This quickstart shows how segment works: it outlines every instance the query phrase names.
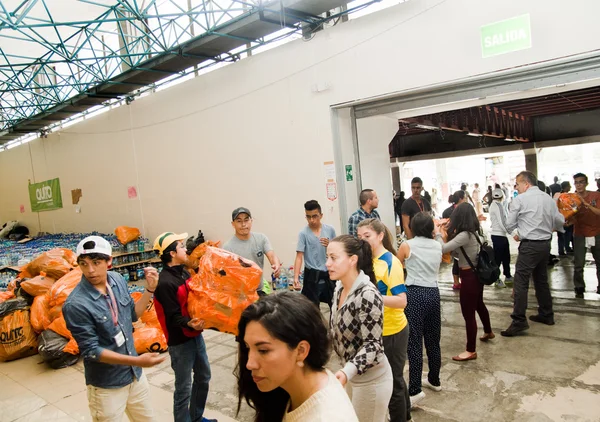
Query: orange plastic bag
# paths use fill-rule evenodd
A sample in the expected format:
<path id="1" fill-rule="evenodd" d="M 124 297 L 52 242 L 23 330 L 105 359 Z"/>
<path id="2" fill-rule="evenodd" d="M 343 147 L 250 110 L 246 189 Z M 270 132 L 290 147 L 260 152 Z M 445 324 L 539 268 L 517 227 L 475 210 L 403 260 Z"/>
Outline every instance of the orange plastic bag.
<path id="1" fill-rule="evenodd" d="M 4 292 L 0 292 L 0 303 L 4 302 L 7 300 L 15 298 L 14 292 L 12 291 L 8 291 Z"/>
<path id="2" fill-rule="evenodd" d="M 563 193 L 559 195 L 557 201 L 557 205 L 559 210 L 564 217 L 568 219 L 574 216 L 581 208 L 583 202 L 579 195 L 574 193 Z"/>
<path id="3" fill-rule="evenodd" d="M 206 252 L 208 247 L 219 247 L 221 242 L 219 241 L 207 241 L 197 246 L 188 257 L 188 261 L 185 266 L 191 269 L 198 269 L 199 261 Z"/>
<path id="4" fill-rule="evenodd" d="M 63 352 L 68 353 L 73 355 L 77 355 L 79 354 L 79 350 L 77 342 L 73 339 L 71 339 L 65 346 L 63 349 Z"/>
<path id="5" fill-rule="evenodd" d="M 115 229 L 115 234 L 120 243 L 124 245 L 133 241 L 139 238 L 141 234 L 139 229 L 131 227 L 124 226 L 120 226 Z"/>
<path id="6" fill-rule="evenodd" d="M 13 360 L 33 355 L 37 353 L 37 337 L 30 322 L 30 314 L 29 310 L 17 310 L 0 318 L 0 362 Z"/>
<path id="7" fill-rule="evenodd" d="M 198 318 L 205 321 L 205 328 L 212 328 L 237 335 L 238 331 L 237 326 L 243 310 L 258 299 L 256 291 L 261 282 L 262 270 L 254 262 L 247 260 L 227 251 L 209 246 L 200 261 L 198 274 L 192 277 L 188 284 L 191 291 L 188 297 L 188 310 L 192 318 Z"/>
<path id="8" fill-rule="evenodd" d="M 161 329 L 156 312 L 155 306 L 153 301 L 150 301 L 142 315 L 139 319 L 144 323 L 146 327 L 151 327 Z M 134 292 L 130 294 L 136 304 L 142 296 L 142 292 Z"/>
<path id="9" fill-rule="evenodd" d="M 140 328 L 136 328 L 133 333 L 134 345 L 137 353 L 141 355 L 142 353 L 153 352 L 161 353 L 167 351 L 168 348 L 166 339 L 161 329 L 156 327 L 145 326 Z"/>
<path id="10" fill-rule="evenodd" d="M 30 310 L 31 314 L 31 323 L 34 330 L 38 333 L 40 333 L 48 328 L 51 322 L 49 314 L 49 310 L 48 306 L 49 296 L 48 294 L 43 294 L 35 297 L 32 305 Z"/>
<path id="11" fill-rule="evenodd" d="M 24 278 L 32 278 L 38 276 L 41 272 L 45 272 L 48 277 L 58 280 L 72 270 L 76 265 L 76 256 L 74 252 L 68 249 L 62 248 L 55 248 L 43 253 L 28 264 L 23 267 L 19 277 Z"/>
<path id="12" fill-rule="evenodd" d="M 452 263 L 452 258 L 451 253 L 447 253 L 442 255 L 442 262 L 448 264 Z"/>
<path id="13" fill-rule="evenodd" d="M 56 280 L 52 278 L 40 275 L 31 279 L 21 282 L 21 288 L 26 292 L 32 296 L 38 296 L 43 295 L 48 292 Z"/>
<path id="14" fill-rule="evenodd" d="M 78 284 L 81 280 L 82 274 L 81 269 L 77 268 L 72 271 L 61 278 L 55 282 L 50 290 L 50 295 L 49 306 L 52 307 L 58 306 L 62 306 L 69 295 Z"/>
<path id="15" fill-rule="evenodd" d="M 55 319 L 47 328 L 62 336 L 70 340 L 74 339 L 71 333 L 68 329 L 66 325 L 66 322 L 62 313 L 60 317 Z"/>

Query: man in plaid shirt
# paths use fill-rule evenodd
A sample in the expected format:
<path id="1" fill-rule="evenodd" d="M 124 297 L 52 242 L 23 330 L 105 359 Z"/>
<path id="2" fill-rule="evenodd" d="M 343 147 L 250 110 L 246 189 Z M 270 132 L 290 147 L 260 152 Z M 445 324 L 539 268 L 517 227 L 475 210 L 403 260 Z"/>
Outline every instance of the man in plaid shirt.
<path id="1" fill-rule="evenodd" d="M 360 192 L 359 198 L 361 207 L 351 215 L 348 221 L 348 234 L 357 238 L 357 227 L 360 222 L 366 219 L 373 218 L 381 220 L 380 216 L 376 210 L 379 204 L 379 200 L 375 191 L 371 189 L 365 189 Z"/>

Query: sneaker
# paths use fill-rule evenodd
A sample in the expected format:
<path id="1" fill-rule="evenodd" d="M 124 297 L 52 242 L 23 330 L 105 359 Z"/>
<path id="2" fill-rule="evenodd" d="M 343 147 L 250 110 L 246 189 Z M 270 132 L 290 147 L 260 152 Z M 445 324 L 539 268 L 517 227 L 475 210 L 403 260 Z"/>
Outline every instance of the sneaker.
<path id="1" fill-rule="evenodd" d="M 421 391 L 421 392 L 413 396 L 410 396 L 410 399 L 411 409 L 414 407 L 424 399 L 426 395 L 425 394 L 425 393 Z"/>
<path id="2" fill-rule="evenodd" d="M 505 277 L 504 282 L 506 286 L 513 286 L 514 280 L 514 278 L 512 277 Z"/>
<path id="3" fill-rule="evenodd" d="M 506 288 L 505 282 L 500 279 L 499 280 L 495 282 L 495 287 L 498 288 Z"/>
<path id="4" fill-rule="evenodd" d="M 441 384 L 440 386 L 436 386 L 430 383 L 427 378 L 423 378 L 425 379 L 422 379 L 422 383 L 421 386 L 424 387 L 425 387 L 437 392 L 441 391 L 442 389 Z"/>
<path id="5" fill-rule="evenodd" d="M 548 325 L 555 325 L 554 319 L 552 318 L 545 318 L 539 315 L 530 315 L 529 318 L 529 320 L 540 323 Z"/>

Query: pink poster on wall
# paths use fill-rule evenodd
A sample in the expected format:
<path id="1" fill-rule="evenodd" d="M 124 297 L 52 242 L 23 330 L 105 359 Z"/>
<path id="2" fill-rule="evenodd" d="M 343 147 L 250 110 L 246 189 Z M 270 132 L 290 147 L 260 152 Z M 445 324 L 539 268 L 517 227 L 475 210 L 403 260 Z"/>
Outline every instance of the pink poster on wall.
<path id="1" fill-rule="evenodd" d="M 129 187 L 128 188 L 128 198 L 131 199 L 136 199 L 138 195 L 137 192 L 137 190 L 135 186 L 131 186 Z"/>

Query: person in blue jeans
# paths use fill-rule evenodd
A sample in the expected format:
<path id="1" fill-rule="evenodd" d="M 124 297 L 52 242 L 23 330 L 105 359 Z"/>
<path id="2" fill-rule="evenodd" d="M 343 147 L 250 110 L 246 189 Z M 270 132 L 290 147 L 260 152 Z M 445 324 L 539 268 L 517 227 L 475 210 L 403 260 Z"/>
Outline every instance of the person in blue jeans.
<path id="1" fill-rule="evenodd" d="M 154 244 L 154 248 L 158 253 L 164 266 L 159 276 L 159 281 L 155 293 L 155 306 L 158 318 L 166 338 L 171 359 L 171 364 L 175 377 L 174 408 L 174 422 L 217 422 L 213 419 L 207 419 L 203 417 L 208 393 L 211 374 L 205 343 L 202 336 L 204 321 L 195 318 L 191 318 L 187 310 L 188 288 L 187 283 L 190 277 L 184 266 L 188 259 L 187 251 L 183 241 L 188 237 L 187 233 L 177 234 L 170 232 L 165 232 L 157 237 Z"/>

